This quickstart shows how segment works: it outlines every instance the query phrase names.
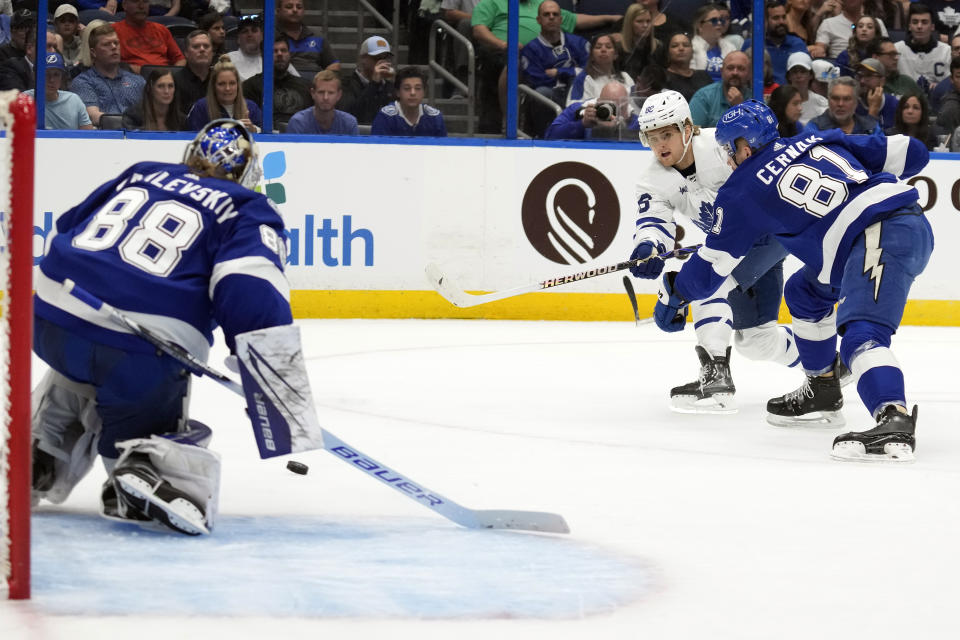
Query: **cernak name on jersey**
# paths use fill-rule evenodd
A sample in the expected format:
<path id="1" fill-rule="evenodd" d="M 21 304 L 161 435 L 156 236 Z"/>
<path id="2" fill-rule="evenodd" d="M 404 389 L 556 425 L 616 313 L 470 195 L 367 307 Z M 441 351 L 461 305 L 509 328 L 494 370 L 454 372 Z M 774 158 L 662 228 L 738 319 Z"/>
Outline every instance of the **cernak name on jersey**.
<path id="1" fill-rule="evenodd" d="M 758 179 L 765 184 L 770 185 L 778 175 L 794 160 L 811 147 L 824 140 L 822 137 L 813 134 L 803 139 L 784 147 L 783 152 L 767 163 L 755 174 Z"/>
<path id="2" fill-rule="evenodd" d="M 199 180 L 199 176 L 191 173 L 171 179 L 168 171 L 160 171 L 152 174 L 145 175 L 134 173 L 115 188 L 118 193 L 128 186 L 140 183 L 146 183 L 165 191 L 182 195 L 187 195 L 201 206 L 211 211 L 217 216 L 216 222 L 221 223 L 234 217 L 239 214 L 230 195 L 226 192 L 201 185 L 187 178 Z"/>

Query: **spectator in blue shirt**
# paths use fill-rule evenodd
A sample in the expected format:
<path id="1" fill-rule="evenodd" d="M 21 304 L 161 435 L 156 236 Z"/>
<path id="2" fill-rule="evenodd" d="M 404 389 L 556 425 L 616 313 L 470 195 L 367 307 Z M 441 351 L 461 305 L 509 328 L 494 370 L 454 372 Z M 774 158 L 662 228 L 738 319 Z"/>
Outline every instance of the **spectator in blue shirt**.
<path id="1" fill-rule="evenodd" d="M 891 94 L 884 92 L 885 73 L 882 64 L 876 58 L 868 58 L 861 61 L 858 65 L 857 75 L 860 85 L 859 98 L 856 113 L 862 115 L 869 115 L 878 121 L 881 128 L 885 130 L 895 126 L 898 99 Z"/>
<path id="2" fill-rule="evenodd" d="M 856 114 L 857 98 L 859 86 L 856 80 L 847 76 L 841 76 L 830 81 L 828 92 L 828 107 L 826 112 L 810 120 L 806 126 L 805 130 L 816 131 L 838 128 L 849 134 L 883 135 L 883 131 L 875 119 L 867 115 Z"/>
<path id="3" fill-rule="evenodd" d="M 767 0 L 765 7 L 766 22 L 765 47 L 771 57 L 774 82 L 781 85 L 786 83 L 787 60 L 792 53 L 799 52 L 809 53 L 804 41 L 798 37 L 788 33 L 786 14 L 786 8 L 777 0 Z M 749 51 L 752 47 L 752 40 L 748 39 L 743 43 L 742 51 Z"/>
<path id="4" fill-rule="evenodd" d="M 603 86 L 596 101 L 582 102 L 574 102 L 558 115 L 547 129 L 544 137 L 548 139 L 585 139 L 624 140 L 637 141 L 639 128 L 637 116 L 631 112 L 626 85 L 616 81 L 612 81 Z M 605 119 L 598 111 L 603 109 L 608 110 L 609 114 Z"/>
<path id="5" fill-rule="evenodd" d="M 104 24 L 92 29 L 89 35 L 89 49 L 92 66 L 74 79 L 72 83 L 72 90 L 81 98 L 94 125 L 99 126 L 100 116 L 105 113 L 120 114 L 139 102 L 145 82 L 143 77 L 120 68 L 120 41 L 112 25 Z"/>
<path id="6" fill-rule="evenodd" d="M 244 97 L 239 73 L 228 56 L 222 56 L 220 60 L 212 69 L 207 91 L 207 96 L 194 103 L 187 116 L 187 122 L 190 129 L 199 132 L 208 122 L 221 118 L 232 118 L 238 120 L 249 130 L 259 133 L 262 126 L 262 114 L 256 103 Z"/>
<path id="7" fill-rule="evenodd" d="M 328 135 L 326 134 L 359 135 L 357 119 L 352 115 L 343 111 L 336 110 L 335 106 L 342 96 L 341 80 L 334 71 L 324 70 L 314 76 L 310 91 L 314 106 L 299 111 L 292 116 L 287 124 L 286 133 Z"/>
<path id="8" fill-rule="evenodd" d="M 424 74 L 418 67 L 406 67 L 396 74 L 395 86 L 397 93 L 397 101 L 380 109 L 373 121 L 371 131 L 372 135 L 421 136 L 446 137 L 447 133 L 444 120 L 440 111 L 423 103 L 426 79 Z"/>

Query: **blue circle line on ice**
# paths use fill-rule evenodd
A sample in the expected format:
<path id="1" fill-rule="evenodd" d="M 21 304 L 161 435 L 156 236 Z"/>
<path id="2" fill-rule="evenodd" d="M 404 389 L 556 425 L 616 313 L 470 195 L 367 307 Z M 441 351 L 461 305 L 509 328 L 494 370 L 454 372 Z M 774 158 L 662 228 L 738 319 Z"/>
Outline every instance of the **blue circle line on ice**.
<path id="1" fill-rule="evenodd" d="M 329 519 L 312 516 L 221 516 L 211 536 L 189 538 L 107 521 L 94 514 L 41 509 L 32 516 L 34 604 L 51 615 L 161 615 L 460 619 L 465 618 L 535 618 L 562 619 L 609 613 L 656 590 L 656 572 L 640 560 L 566 538 L 510 532 L 476 531 L 410 519 Z"/>

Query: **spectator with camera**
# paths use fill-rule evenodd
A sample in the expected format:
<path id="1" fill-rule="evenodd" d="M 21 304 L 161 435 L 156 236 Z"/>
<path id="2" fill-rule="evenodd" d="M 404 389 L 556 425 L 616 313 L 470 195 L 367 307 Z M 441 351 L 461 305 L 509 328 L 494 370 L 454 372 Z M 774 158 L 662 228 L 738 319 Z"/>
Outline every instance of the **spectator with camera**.
<path id="1" fill-rule="evenodd" d="M 360 124 L 371 124 L 378 111 L 394 100 L 394 84 L 395 70 L 393 64 L 393 54 L 389 43 L 381 36 L 370 36 L 361 45 L 355 71 L 343 81 L 343 95 L 337 107 L 341 110 L 352 114 Z"/>
<path id="2" fill-rule="evenodd" d="M 446 137 L 447 133 L 442 113 L 437 109 L 424 103 L 426 76 L 418 67 L 406 67 L 396 74 L 395 87 L 398 99 L 392 104 L 387 105 L 380 109 L 373 121 L 371 129 L 371 135 L 406 136 L 437 137 Z"/>
<path id="3" fill-rule="evenodd" d="M 286 133 L 324 135 L 334 134 L 345 135 L 359 135 L 357 119 L 351 114 L 335 109 L 342 95 L 341 81 L 338 75 L 332 71 L 324 70 L 314 76 L 310 92 L 314 105 L 294 114 L 287 123 Z"/>
<path id="4" fill-rule="evenodd" d="M 630 108 L 629 93 L 625 85 L 615 80 L 604 85 L 597 100 L 592 102 L 574 102 L 558 115 L 547 129 L 544 137 L 548 139 L 577 139 L 638 140 L 639 127 L 636 116 Z"/>

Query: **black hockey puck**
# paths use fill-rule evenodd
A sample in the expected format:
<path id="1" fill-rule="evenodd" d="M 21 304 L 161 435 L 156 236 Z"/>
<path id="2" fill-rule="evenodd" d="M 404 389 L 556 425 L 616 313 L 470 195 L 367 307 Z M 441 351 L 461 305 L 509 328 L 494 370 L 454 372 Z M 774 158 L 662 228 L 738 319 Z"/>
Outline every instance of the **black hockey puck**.
<path id="1" fill-rule="evenodd" d="M 293 460 L 287 462 L 286 468 L 290 471 L 297 474 L 302 475 L 306 475 L 309 469 L 307 465 Z"/>

